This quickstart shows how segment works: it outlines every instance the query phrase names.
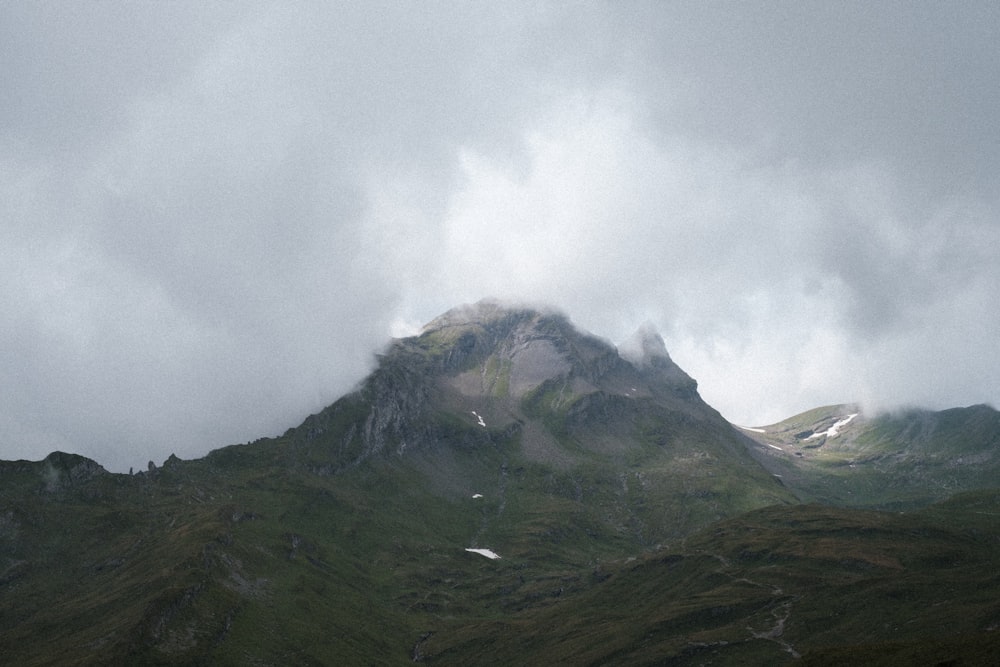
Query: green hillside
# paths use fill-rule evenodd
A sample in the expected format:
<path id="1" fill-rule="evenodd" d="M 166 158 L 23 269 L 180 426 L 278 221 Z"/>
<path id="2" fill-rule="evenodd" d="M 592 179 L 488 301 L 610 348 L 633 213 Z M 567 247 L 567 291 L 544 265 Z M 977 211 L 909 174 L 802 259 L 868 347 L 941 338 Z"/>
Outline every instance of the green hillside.
<path id="1" fill-rule="evenodd" d="M 529 608 L 502 619 L 472 624 L 462 623 L 427 640 L 428 663 L 457 664 L 477 662 L 478 656 L 489 655 L 493 664 L 515 664 L 526 654 L 534 664 L 809 664 L 993 664 L 1000 644 L 1000 539 L 1000 493 L 980 491 L 909 515 L 807 505 L 771 507 L 718 523 L 675 546 L 631 561 L 592 568 L 582 584 L 548 605 Z"/>
<path id="2" fill-rule="evenodd" d="M 1000 412 L 984 405 L 938 411 L 912 409 L 868 416 L 858 406 L 836 405 L 815 409 L 770 426 L 743 431 L 757 443 L 749 449 L 761 464 L 774 473 L 803 500 L 850 506 L 894 508 L 898 509 L 919 507 L 963 491 L 1000 486 Z"/>
<path id="3" fill-rule="evenodd" d="M 696 383 L 672 362 L 657 334 L 643 330 L 622 353 L 605 341 L 578 331 L 558 313 L 483 303 L 448 312 L 418 335 L 393 342 L 359 388 L 279 437 L 222 448 L 197 461 L 170 460 L 135 475 L 110 474 L 88 458 L 57 452 L 38 462 L 0 462 L 0 655 L 6 665 L 167 664 L 241 665 L 494 664 L 839 664 L 934 654 L 972 664 L 997 647 L 994 630 L 1000 626 L 1000 509 L 997 492 L 979 491 L 926 507 L 944 492 L 994 486 L 989 470 L 996 441 L 995 413 L 987 409 L 902 415 L 887 419 L 852 418 L 835 437 L 829 431 L 845 408 L 822 409 L 746 437 L 700 399 Z M 924 508 L 902 514 L 849 508 L 861 505 L 922 504 Z M 884 482 L 905 465 L 924 476 L 895 486 Z M 978 477 L 955 459 L 978 461 Z"/>

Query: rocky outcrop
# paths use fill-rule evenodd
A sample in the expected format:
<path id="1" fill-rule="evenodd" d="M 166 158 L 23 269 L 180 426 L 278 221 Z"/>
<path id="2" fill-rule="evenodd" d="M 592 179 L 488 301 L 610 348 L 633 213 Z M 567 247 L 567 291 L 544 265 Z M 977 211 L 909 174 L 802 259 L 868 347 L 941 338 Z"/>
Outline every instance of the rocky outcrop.
<path id="1" fill-rule="evenodd" d="M 45 490 L 51 492 L 81 485 L 99 476 L 107 474 L 106 470 L 96 462 L 80 455 L 57 451 L 51 453 L 41 462 L 40 471 L 45 483 Z"/>

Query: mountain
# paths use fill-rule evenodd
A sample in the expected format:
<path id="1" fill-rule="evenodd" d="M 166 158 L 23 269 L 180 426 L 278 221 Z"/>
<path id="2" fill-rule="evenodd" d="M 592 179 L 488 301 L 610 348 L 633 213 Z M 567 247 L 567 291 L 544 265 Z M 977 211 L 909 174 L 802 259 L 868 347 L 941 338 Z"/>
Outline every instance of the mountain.
<path id="1" fill-rule="evenodd" d="M 964 491 L 996 486 L 1000 477 L 1000 412 L 986 405 L 935 411 L 911 409 L 868 416 L 857 405 L 834 405 L 811 410 L 769 426 L 743 430 L 758 443 L 750 450 L 762 465 L 776 475 L 803 500 L 839 505 L 895 509 L 919 507 Z"/>
<path id="2" fill-rule="evenodd" d="M 392 341 L 359 388 L 279 437 L 221 448 L 193 462 L 171 458 L 136 475 L 113 475 L 85 457 L 56 452 L 40 462 L 0 462 L 0 654 L 8 664 L 487 664 L 703 664 L 775 664 L 795 660 L 856 662 L 859 655 L 899 656 L 915 651 L 973 662 L 996 646 L 1000 501 L 987 490 L 904 514 L 855 509 L 837 499 L 855 482 L 833 483 L 837 466 L 820 466 L 804 430 L 830 429 L 841 407 L 761 433 L 734 428 L 699 397 L 696 383 L 673 362 L 656 332 L 645 326 L 621 349 L 577 329 L 559 312 L 484 302 L 451 310 L 428 324 L 418 336 Z M 902 415 L 849 441 L 890 454 L 896 446 L 931 455 L 936 441 Z M 937 438 L 954 426 L 955 451 L 983 458 L 996 447 L 990 420 L 928 413 Z M 929 485 L 944 469 L 923 467 Z M 857 416 L 840 429 L 868 423 Z"/>
<path id="3" fill-rule="evenodd" d="M 529 497 L 559 498 L 576 518 L 567 521 L 548 511 L 531 519 L 541 524 L 558 522 L 558 530 L 598 530 L 647 547 L 696 527 L 753 507 L 794 500 L 794 496 L 748 455 L 745 438 L 699 397 L 695 381 L 672 362 L 659 335 L 642 330 L 633 342 L 634 352 L 623 358 L 612 344 L 576 330 L 565 317 L 555 312 L 504 307 L 492 301 L 452 310 L 428 324 L 419 336 L 395 341 L 381 357 L 379 367 L 359 389 L 286 434 L 288 445 L 283 464 L 319 474 L 337 474 L 363 464 L 412 468 L 414 475 L 454 502 L 477 492 L 496 505 L 498 519 L 505 520 L 516 507 L 530 507 Z M 481 538 L 506 539 L 487 530 Z"/>

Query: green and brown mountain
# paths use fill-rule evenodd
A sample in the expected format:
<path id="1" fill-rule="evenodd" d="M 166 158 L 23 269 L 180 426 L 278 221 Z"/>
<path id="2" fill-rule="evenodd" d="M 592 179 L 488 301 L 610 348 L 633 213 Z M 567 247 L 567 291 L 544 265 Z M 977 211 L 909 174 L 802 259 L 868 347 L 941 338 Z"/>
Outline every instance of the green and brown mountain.
<path id="1" fill-rule="evenodd" d="M 909 409 L 867 416 L 857 405 L 835 405 L 815 409 L 770 426 L 743 430 L 758 443 L 751 450 L 758 461 L 777 476 L 803 500 L 848 506 L 896 509 L 919 507 L 963 491 L 1000 485 L 1000 412 L 986 405 L 935 411 Z"/>
<path id="2" fill-rule="evenodd" d="M 40 462 L 0 462 L 0 660 L 7 665 L 107 664 L 306 665 L 429 664 L 910 664 L 911 658 L 982 665 L 1000 649 L 1000 494 L 996 490 L 997 413 L 988 407 L 865 418 L 847 406 L 822 409 L 758 431 L 734 428 L 700 398 L 695 382 L 673 363 L 656 332 L 644 328 L 622 349 L 577 329 L 559 312 L 487 302 L 452 310 L 427 325 L 420 335 L 392 342 L 359 388 L 279 437 L 219 449 L 196 461 L 169 460 L 135 476 L 112 474 L 84 457 L 56 452 Z"/>

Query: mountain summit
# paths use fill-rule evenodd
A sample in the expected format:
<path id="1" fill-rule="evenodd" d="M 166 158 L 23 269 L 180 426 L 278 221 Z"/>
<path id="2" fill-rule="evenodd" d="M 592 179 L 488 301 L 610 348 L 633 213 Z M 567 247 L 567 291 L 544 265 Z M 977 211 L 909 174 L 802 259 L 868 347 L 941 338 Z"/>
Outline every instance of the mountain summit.
<path id="1" fill-rule="evenodd" d="M 644 325 L 622 351 L 600 338 L 576 329 L 565 316 L 552 310 L 506 307 L 494 301 L 483 301 L 471 306 L 465 306 L 452 310 L 428 324 L 416 342 L 420 345 L 455 346 L 445 363 L 449 370 L 465 371 L 466 380 L 472 380 L 477 362 L 483 367 L 479 369 L 482 382 L 477 390 L 474 382 L 460 382 L 461 390 L 468 394 L 519 400 L 545 383 L 560 382 L 567 386 L 563 393 L 589 394 L 603 392 L 632 397 L 657 395 L 661 398 L 671 395 L 698 402 L 696 382 L 671 361 L 662 339 L 650 325 Z"/>
<path id="2" fill-rule="evenodd" d="M 647 322 L 642 325 L 632 336 L 619 346 L 619 352 L 621 356 L 639 367 L 657 364 L 664 365 L 671 361 L 664 342 L 662 338 L 651 323 Z"/>
<path id="3" fill-rule="evenodd" d="M 380 358 L 378 367 L 358 389 L 288 433 L 296 463 L 326 475 L 373 460 L 402 459 L 422 468 L 438 489 L 462 489 L 458 480 L 473 474 L 499 475 L 501 469 L 536 470 L 545 475 L 563 474 L 581 489 L 587 476 L 605 493 L 617 494 L 615 503 L 631 521 L 641 523 L 646 540 L 654 541 L 751 506 L 794 499 L 778 481 L 747 454 L 746 439 L 698 396 L 696 382 L 670 360 L 661 338 L 649 328 L 639 330 L 636 352 L 621 354 L 611 343 L 576 329 L 565 316 L 550 310 L 504 306 L 491 300 L 451 310 L 429 323 L 418 336 L 395 340 Z M 479 465 L 496 466 L 492 472 L 455 469 L 455 453 L 476 454 Z M 638 518 L 647 495 L 678 510 Z M 640 463 L 650 466 L 641 473 L 643 494 L 630 490 L 628 479 Z M 695 497 L 684 495 L 698 485 Z"/>

